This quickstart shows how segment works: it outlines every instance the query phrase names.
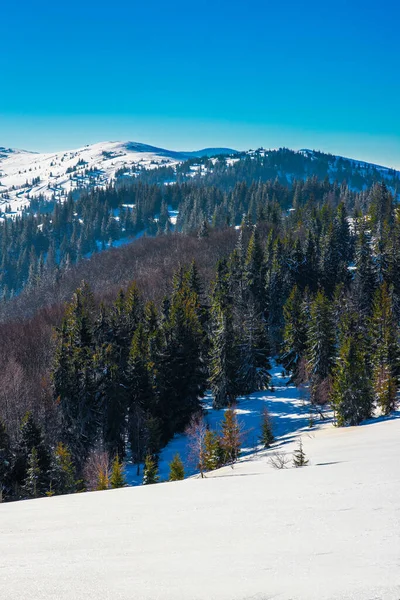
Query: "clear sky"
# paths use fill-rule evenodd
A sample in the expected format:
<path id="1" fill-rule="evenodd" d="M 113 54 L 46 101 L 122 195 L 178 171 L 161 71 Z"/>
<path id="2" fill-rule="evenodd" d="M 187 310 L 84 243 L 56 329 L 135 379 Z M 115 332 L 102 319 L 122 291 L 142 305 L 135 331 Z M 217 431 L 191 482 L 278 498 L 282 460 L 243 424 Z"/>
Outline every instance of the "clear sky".
<path id="1" fill-rule="evenodd" d="M 323 0 L 256 0 L 250 1 L 204 0 L 200 2 L 153 0 L 20 0 L 3 3 L 0 16 L 0 145 L 44 151 L 75 147 L 102 140 L 133 140 L 176 149 L 194 149 L 207 146 L 227 146 L 237 148 L 271 147 L 314 148 L 377 162 L 400 168 L 400 3 L 396 0 L 337 0 L 330 2 Z"/>

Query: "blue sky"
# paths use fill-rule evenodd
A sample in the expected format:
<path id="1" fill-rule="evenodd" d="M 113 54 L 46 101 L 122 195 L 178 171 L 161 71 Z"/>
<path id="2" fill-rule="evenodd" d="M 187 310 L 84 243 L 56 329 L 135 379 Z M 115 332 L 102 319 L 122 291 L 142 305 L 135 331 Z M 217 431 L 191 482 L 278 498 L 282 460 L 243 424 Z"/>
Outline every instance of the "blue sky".
<path id="1" fill-rule="evenodd" d="M 295 0 L 241 2 L 222 0 L 204 0 L 199 3 L 153 0 L 81 1 L 21 0 L 3 5 L 1 13 L 0 144 L 42 151 L 69 148 L 104 140 L 134 140 L 177 149 L 192 149 L 207 146 L 227 146 L 238 148 L 287 146 L 296 148 L 310 147 L 400 167 L 400 50 L 398 34 L 400 7 L 397 1 L 317 0 Z"/>

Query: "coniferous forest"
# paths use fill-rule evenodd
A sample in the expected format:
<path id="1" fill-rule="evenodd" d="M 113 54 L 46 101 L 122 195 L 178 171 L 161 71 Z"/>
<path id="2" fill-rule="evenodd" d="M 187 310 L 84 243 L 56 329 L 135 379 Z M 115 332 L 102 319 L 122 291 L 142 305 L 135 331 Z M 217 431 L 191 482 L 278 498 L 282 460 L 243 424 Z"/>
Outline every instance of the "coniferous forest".
<path id="1" fill-rule="evenodd" d="M 3 223 L 1 230 L 1 284 L 3 292 L 0 331 L 0 490 L 3 501 L 124 485 L 122 463 L 127 457 L 138 465 L 145 463 L 147 482 L 156 481 L 157 454 L 177 432 L 183 432 L 201 411 L 204 392 L 210 389 L 216 410 L 234 406 L 239 397 L 269 387 L 271 363 L 276 360 L 295 385 L 308 387 L 310 404 L 318 410 L 331 405 L 337 426 L 357 425 L 376 414 L 389 415 L 396 407 L 400 378 L 400 213 L 393 189 L 380 181 L 359 192 L 352 186 L 316 176 L 284 183 L 280 180 L 253 176 L 254 163 L 248 162 L 248 177 L 243 174 L 244 165 L 194 181 L 179 180 L 170 185 L 141 178 L 117 183 L 106 189 L 87 192 L 52 206 L 38 203 L 37 212 Z M 146 236 L 123 248 L 106 249 L 110 242 L 145 231 Z M 182 467 L 177 456 L 170 477 L 181 479 Z M 169 210 L 179 211 L 175 228 L 171 222 Z M 226 454 L 215 465 L 229 461 Z M 215 445 L 210 432 L 207 443 Z"/>

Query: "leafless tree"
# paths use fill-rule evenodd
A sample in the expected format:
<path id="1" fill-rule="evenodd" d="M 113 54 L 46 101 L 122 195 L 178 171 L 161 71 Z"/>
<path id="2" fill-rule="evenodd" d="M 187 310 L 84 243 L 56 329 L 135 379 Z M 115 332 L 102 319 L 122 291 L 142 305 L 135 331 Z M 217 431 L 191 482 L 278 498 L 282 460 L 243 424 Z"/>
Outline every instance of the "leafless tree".
<path id="1" fill-rule="evenodd" d="M 280 450 L 275 450 L 269 457 L 268 461 L 271 466 L 276 469 L 285 469 L 290 461 L 290 458 L 284 451 Z"/>
<path id="2" fill-rule="evenodd" d="M 207 426 L 202 414 L 198 414 L 193 416 L 189 425 L 186 430 L 186 434 L 188 438 L 189 455 L 188 459 L 200 472 L 201 477 L 204 477 L 205 466 L 204 462 L 205 458 L 205 441 L 207 430 Z"/>
<path id="3" fill-rule="evenodd" d="M 106 451 L 99 449 L 95 449 L 90 452 L 84 468 L 84 475 L 86 487 L 89 491 L 100 490 L 108 489 L 110 482 L 110 478 L 111 464 L 109 455 Z"/>

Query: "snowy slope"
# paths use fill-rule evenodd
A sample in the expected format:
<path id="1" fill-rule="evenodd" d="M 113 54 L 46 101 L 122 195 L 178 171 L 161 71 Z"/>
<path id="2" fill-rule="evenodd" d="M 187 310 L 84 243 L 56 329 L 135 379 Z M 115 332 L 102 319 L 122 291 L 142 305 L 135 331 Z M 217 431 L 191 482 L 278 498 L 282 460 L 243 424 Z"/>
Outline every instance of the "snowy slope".
<path id="1" fill-rule="evenodd" d="M 398 461 L 400 418 L 352 428 L 338 429 L 327 427 L 302 437 L 310 465 L 302 469 L 274 470 L 268 463 L 268 451 L 208 475 L 205 479 L 193 478 L 180 482 L 19 502 L 0 505 L 0 586 L 2 600 L 74 600 L 78 599 L 133 600 L 310 600 L 398 600 L 400 596 L 400 475 Z M 294 449 L 293 441 L 284 446 L 289 453 Z"/>
<path id="2" fill-rule="evenodd" d="M 134 143 L 106 142 L 83 147 L 76 150 L 55 153 L 41 154 L 20 151 L 16 150 L 8 153 L 3 159 L 0 153 L 0 192 L 3 196 L 3 203 L 10 204 L 13 211 L 17 211 L 29 203 L 29 199 L 42 195 L 48 199 L 53 197 L 60 198 L 71 190 L 85 186 L 101 186 L 107 184 L 114 177 L 117 170 L 122 168 L 135 166 L 148 168 L 152 168 L 164 164 L 174 164 L 185 159 L 181 155 Z"/>
<path id="3" fill-rule="evenodd" d="M 227 165 L 232 165 L 241 158 L 233 156 L 238 152 L 228 148 L 209 148 L 193 152 L 174 151 L 135 142 L 103 142 L 72 150 L 43 154 L 0 147 L 0 212 L 4 212 L 6 207 L 10 206 L 12 213 L 16 214 L 29 204 L 30 200 L 38 197 L 62 199 L 69 191 L 89 187 L 104 187 L 114 179 L 117 171 L 132 174 L 138 173 L 142 169 L 152 169 L 162 166 L 174 166 L 183 161 L 203 156 L 232 155 L 227 160 Z M 400 173 L 386 168 L 351 159 L 343 159 L 339 156 L 330 156 L 309 150 L 302 150 L 298 152 L 316 161 L 320 155 L 329 159 L 331 176 L 334 181 L 338 161 L 345 160 L 351 168 L 357 168 L 366 173 L 373 169 L 383 179 L 389 180 L 395 173 L 400 178 Z M 268 155 L 271 150 L 249 150 L 240 156 Z M 190 168 L 191 175 L 206 174 L 207 169 L 193 164 Z M 289 181 L 290 173 L 285 173 Z"/>
<path id="4" fill-rule="evenodd" d="M 132 170 L 144 168 L 149 169 L 164 165 L 174 165 L 187 159 L 206 154 L 212 155 L 224 153 L 235 153 L 234 149 L 208 149 L 195 152 L 177 152 L 134 142 L 102 142 L 74 150 L 43 154 L 0 147 L 0 210 L 10 204 L 12 212 L 19 212 L 31 199 L 42 195 L 47 199 L 64 197 L 71 190 L 88 186 L 104 186 L 114 179 L 116 171 L 122 169 Z"/>

